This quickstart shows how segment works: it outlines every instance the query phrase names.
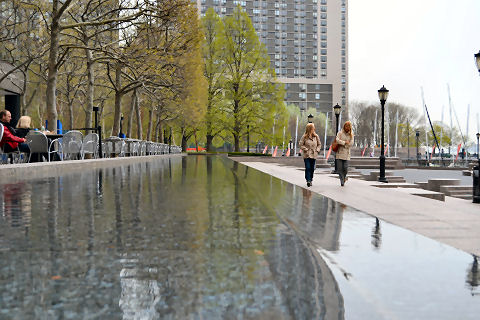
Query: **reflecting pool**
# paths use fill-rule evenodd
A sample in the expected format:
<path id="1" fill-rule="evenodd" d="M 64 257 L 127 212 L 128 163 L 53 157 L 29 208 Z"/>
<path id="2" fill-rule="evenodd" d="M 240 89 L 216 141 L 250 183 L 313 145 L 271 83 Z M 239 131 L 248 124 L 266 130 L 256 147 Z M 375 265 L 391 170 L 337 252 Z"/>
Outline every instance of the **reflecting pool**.
<path id="1" fill-rule="evenodd" d="M 292 185 L 222 157 L 190 156 L 158 159 L 158 161 L 13 183 L 0 183 L 0 318 L 29 319 L 345 319 L 477 319 L 480 309 L 478 261 L 472 256 L 379 220 L 309 191 Z"/>

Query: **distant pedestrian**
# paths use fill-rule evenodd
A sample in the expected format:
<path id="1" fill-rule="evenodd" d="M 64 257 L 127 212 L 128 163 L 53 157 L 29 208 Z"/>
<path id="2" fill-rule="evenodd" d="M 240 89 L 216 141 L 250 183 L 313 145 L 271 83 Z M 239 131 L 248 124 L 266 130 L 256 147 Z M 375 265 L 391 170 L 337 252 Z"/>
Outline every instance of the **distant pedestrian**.
<path id="1" fill-rule="evenodd" d="M 354 137 L 351 123 L 350 121 L 346 121 L 343 126 L 342 130 L 339 131 L 336 137 L 336 141 L 339 146 L 339 148 L 336 154 L 337 167 L 337 171 L 339 175 L 341 186 L 344 186 L 344 184 L 348 179 L 347 175 L 348 171 L 348 162 L 350 159 L 350 149 L 354 141 Z"/>
<path id="2" fill-rule="evenodd" d="M 305 132 L 300 141 L 299 146 L 304 159 L 305 167 L 305 178 L 307 182 L 307 186 L 309 187 L 312 185 L 313 177 L 315 166 L 316 159 L 321 149 L 321 143 L 319 137 L 315 132 L 315 128 L 313 123 L 309 123 L 306 127 Z"/>

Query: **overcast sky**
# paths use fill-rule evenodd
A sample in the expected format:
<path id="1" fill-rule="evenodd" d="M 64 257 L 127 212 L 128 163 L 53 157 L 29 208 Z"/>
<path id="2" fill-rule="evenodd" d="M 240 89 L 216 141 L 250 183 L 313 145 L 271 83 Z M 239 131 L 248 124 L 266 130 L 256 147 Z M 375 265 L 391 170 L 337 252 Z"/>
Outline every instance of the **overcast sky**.
<path id="1" fill-rule="evenodd" d="M 444 122 L 449 123 L 447 82 L 450 86 L 452 100 L 464 133 L 466 128 L 467 107 L 470 103 L 470 116 L 469 133 L 470 139 L 474 139 L 473 135 L 477 132 L 477 115 L 480 111 L 480 76 L 475 66 L 474 54 L 480 50 L 480 0 L 349 0 L 349 101 L 378 101 L 377 90 L 383 85 L 390 90 L 388 101 L 398 102 L 416 108 L 422 113 L 421 86 L 424 90 L 425 101 L 433 121 L 440 121 L 442 112 L 442 106 L 446 106 Z"/>

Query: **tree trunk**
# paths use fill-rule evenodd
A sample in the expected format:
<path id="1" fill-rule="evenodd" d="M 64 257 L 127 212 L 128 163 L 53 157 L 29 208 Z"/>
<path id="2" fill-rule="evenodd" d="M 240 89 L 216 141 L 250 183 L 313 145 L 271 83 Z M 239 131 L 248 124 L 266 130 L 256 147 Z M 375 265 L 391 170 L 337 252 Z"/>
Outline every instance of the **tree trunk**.
<path id="1" fill-rule="evenodd" d="M 147 138 L 146 136 L 147 141 L 152 141 L 151 138 L 153 126 L 153 111 L 151 108 L 149 111 L 149 119 L 147 131 Z"/>
<path id="2" fill-rule="evenodd" d="M 94 92 L 94 71 L 93 64 L 94 66 L 92 53 L 90 49 L 85 49 L 86 60 L 87 74 L 87 94 L 86 98 L 87 106 L 85 113 L 85 128 L 92 128 L 92 114 L 93 110 Z M 84 37 L 84 41 L 85 45 L 88 45 L 88 38 L 85 33 Z M 86 133 L 88 134 L 90 131 L 89 129 Z"/>
<path id="3" fill-rule="evenodd" d="M 27 84 L 29 80 L 28 77 L 28 67 L 27 65 L 26 72 L 24 72 L 24 77 L 25 77 L 22 90 L 23 94 L 20 95 L 20 115 L 28 114 L 27 113 L 27 101 L 26 103 L 27 95 Z"/>
<path id="4" fill-rule="evenodd" d="M 208 152 L 212 152 L 213 150 L 213 138 L 215 138 L 211 135 L 208 135 L 207 133 L 206 140 L 207 138 L 206 147 L 206 151 Z"/>
<path id="5" fill-rule="evenodd" d="M 240 132 L 239 113 L 239 102 L 238 100 L 234 100 L 234 125 L 233 129 L 234 143 L 234 151 L 236 152 L 240 152 Z M 234 88 L 236 93 L 238 90 L 238 86 Z"/>
<path id="6" fill-rule="evenodd" d="M 59 23 L 57 16 L 57 8 L 58 2 L 53 0 L 53 5 L 52 16 L 55 17 L 51 24 L 50 45 L 49 57 L 48 62 L 48 73 L 46 93 L 46 103 L 48 126 L 48 130 L 52 132 L 56 132 L 57 122 L 56 95 L 56 86 L 58 70 L 57 69 L 57 64 L 60 28 Z"/>
<path id="7" fill-rule="evenodd" d="M 212 148 L 213 147 L 212 144 L 214 136 L 212 134 L 212 130 L 213 130 L 212 126 L 211 115 L 211 111 L 212 107 L 210 101 L 207 105 L 207 113 L 206 130 L 207 134 L 206 135 L 206 151 L 209 152 L 213 151 Z"/>
<path id="8" fill-rule="evenodd" d="M 197 152 L 199 151 L 198 142 L 198 141 L 196 133 L 198 132 L 194 131 L 194 137 L 196 149 L 196 153 Z"/>
<path id="9" fill-rule="evenodd" d="M 135 96 L 136 96 L 135 102 L 135 106 L 137 125 L 137 139 L 142 140 L 143 140 L 143 129 L 141 116 L 140 103 L 140 98 L 138 94 L 136 92 Z M 136 89 L 135 92 L 137 91 Z"/>
<path id="10" fill-rule="evenodd" d="M 182 143 L 181 141 L 182 152 L 186 152 L 187 150 L 187 146 L 188 138 L 189 137 L 185 136 L 185 132 L 183 132 L 182 135 Z M 184 131 L 183 129 L 182 131 Z"/>
<path id="11" fill-rule="evenodd" d="M 159 134 L 159 130 L 161 130 L 161 124 L 160 115 L 158 112 L 156 121 L 154 137 L 155 137 L 155 142 L 162 142 L 162 140 L 159 140 L 160 135 Z"/>
<path id="12" fill-rule="evenodd" d="M 116 68 L 115 84 L 116 88 L 115 95 L 114 121 L 112 131 L 112 136 L 118 136 L 119 132 L 120 125 L 121 109 L 121 102 L 123 94 L 121 90 L 121 71 L 122 67 L 120 63 L 117 63 Z"/>
<path id="13" fill-rule="evenodd" d="M 74 118 L 73 103 L 71 100 L 68 105 L 69 115 L 69 120 L 68 127 L 70 130 L 74 128 Z"/>
<path id="14" fill-rule="evenodd" d="M 234 151 L 236 152 L 240 152 L 240 142 L 239 135 L 235 134 L 233 135 L 234 137 Z"/>
<path id="15" fill-rule="evenodd" d="M 128 138 L 132 138 L 132 134 L 133 118 L 136 100 L 136 91 L 135 89 L 132 93 L 130 108 L 128 118 L 127 130 L 127 134 L 126 134 Z"/>

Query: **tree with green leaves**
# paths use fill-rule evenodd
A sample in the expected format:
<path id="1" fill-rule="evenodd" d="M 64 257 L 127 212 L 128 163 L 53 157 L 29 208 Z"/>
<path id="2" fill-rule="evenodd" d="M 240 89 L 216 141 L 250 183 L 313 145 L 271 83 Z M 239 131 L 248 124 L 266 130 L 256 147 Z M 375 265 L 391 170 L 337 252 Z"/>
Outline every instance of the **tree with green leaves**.
<path id="1" fill-rule="evenodd" d="M 204 36 L 203 52 L 204 70 L 204 76 L 208 84 L 207 91 L 207 100 L 205 120 L 206 138 L 206 151 L 212 151 L 212 146 L 213 140 L 223 129 L 222 124 L 224 115 L 221 111 L 221 107 L 224 102 L 222 98 L 222 90 L 225 72 L 225 66 L 221 60 L 222 53 L 220 36 L 223 32 L 223 24 L 221 19 L 215 12 L 213 8 L 209 8 L 202 20 Z"/>
<path id="2" fill-rule="evenodd" d="M 233 136 L 235 151 L 240 151 L 240 141 L 247 133 L 247 124 L 250 130 L 264 136 L 269 132 L 273 125 L 274 115 L 278 113 L 278 109 L 285 109 L 283 100 L 284 94 L 283 84 L 277 83 L 274 72 L 270 67 L 270 61 L 265 47 L 260 41 L 247 14 L 239 5 L 234 10 L 232 15 L 224 18 L 224 29 L 220 39 L 222 46 L 222 54 L 221 59 L 225 67 L 225 78 L 223 84 L 225 104 L 222 111 L 225 116 L 223 120 L 223 128 Z M 283 120 L 287 125 L 287 116 Z"/>

